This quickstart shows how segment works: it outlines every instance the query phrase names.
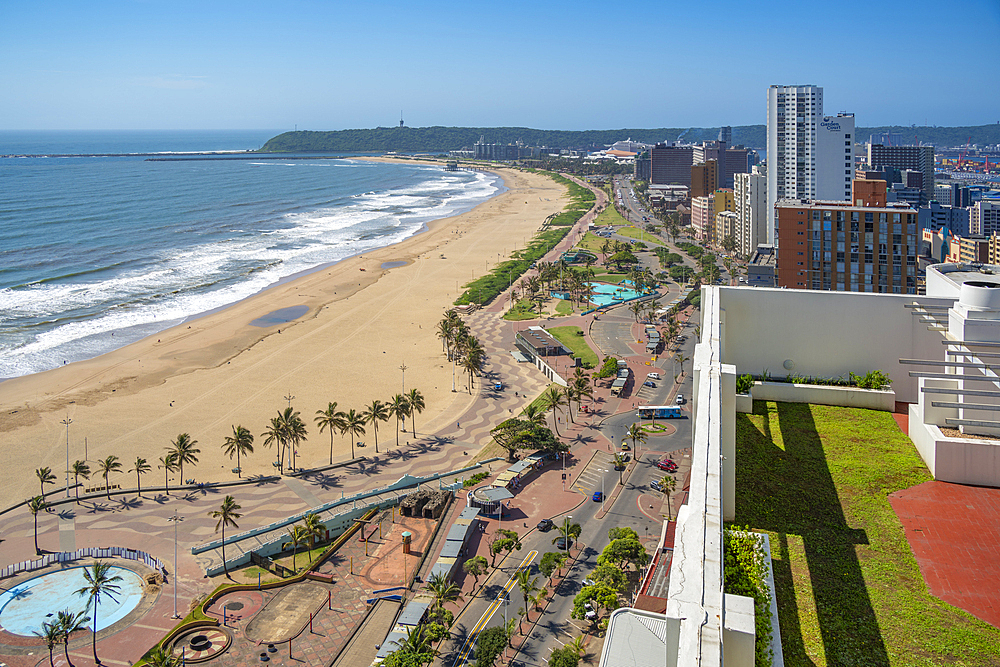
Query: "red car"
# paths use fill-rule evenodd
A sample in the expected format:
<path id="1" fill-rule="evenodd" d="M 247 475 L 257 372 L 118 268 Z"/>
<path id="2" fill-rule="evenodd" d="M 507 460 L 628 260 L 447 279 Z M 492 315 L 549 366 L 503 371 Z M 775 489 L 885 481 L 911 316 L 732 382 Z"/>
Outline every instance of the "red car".
<path id="1" fill-rule="evenodd" d="M 670 459 L 664 459 L 657 462 L 656 466 L 660 469 L 670 473 L 675 472 L 678 468 L 677 463 Z"/>

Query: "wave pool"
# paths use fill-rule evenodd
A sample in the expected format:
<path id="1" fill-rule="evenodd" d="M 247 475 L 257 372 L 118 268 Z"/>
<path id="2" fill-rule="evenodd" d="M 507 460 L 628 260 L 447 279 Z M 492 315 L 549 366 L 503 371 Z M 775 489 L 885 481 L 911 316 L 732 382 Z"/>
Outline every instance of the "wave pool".
<path id="1" fill-rule="evenodd" d="M 143 580 L 138 574 L 125 568 L 111 566 L 109 576 L 120 576 L 122 580 L 114 583 L 120 587 L 113 600 L 107 595 L 102 595 L 97 610 L 97 626 L 95 630 L 93 619 L 93 607 L 88 596 L 78 595 L 76 591 L 88 585 L 84 576 L 84 566 L 46 573 L 22 583 L 0 594 L 0 627 L 13 634 L 32 637 L 35 631 L 41 631 L 43 623 L 54 621 L 58 611 L 68 610 L 72 613 L 86 611 L 91 618 L 87 625 L 92 630 L 99 631 L 121 620 L 139 604 L 143 594 Z"/>
<path id="2" fill-rule="evenodd" d="M 605 306 L 613 303 L 617 303 L 640 296 L 640 293 L 633 289 L 617 285 L 602 283 L 591 282 L 589 285 L 593 291 L 591 296 L 590 301 L 598 306 Z"/>

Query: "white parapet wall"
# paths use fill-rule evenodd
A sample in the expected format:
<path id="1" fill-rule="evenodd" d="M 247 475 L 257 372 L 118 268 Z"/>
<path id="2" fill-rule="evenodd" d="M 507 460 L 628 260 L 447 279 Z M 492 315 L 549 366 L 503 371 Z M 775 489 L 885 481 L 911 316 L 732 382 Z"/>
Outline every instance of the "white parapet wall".
<path id="1" fill-rule="evenodd" d="M 874 390 L 835 386 L 785 383 L 779 382 L 761 382 L 757 381 L 752 389 L 752 399 L 780 402 L 801 403 L 861 408 L 893 412 L 895 408 L 896 394 L 891 390 Z"/>

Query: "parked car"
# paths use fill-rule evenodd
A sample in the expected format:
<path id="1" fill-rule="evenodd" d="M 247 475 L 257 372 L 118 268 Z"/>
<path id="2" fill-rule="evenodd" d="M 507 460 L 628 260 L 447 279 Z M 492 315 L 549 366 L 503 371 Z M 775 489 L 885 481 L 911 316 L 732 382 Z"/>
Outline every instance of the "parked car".
<path id="1" fill-rule="evenodd" d="M 595 582 L 591 579 L 587 578 L 583 580 L 582 585 L 586 587 L 587 586 L 594 586 Z"/>
<path id="2" fill-rule="evenodd" d="M 603 492 L 601 491 L 595 491 L 592 498 L 594 502 L 603 502 Z"/>
<path id="3" fill-rule="evenodd" d="M 676 404 L 681 405 L 685 403 L 685 400 L 684 395 L 679 393 L 676 397 L 676 401 L 675 399 Z"/>
<path id="4" fill-rule="evenodd" d="M 658 491 L 662 491 L 662 485 L 659 480 L 652 480 L 650 483 L 650 487 L 655 490 Z"/>
<path id="5" fill-rule="evenodd" d="M 652 388 L 656 388 L 656 384 L 652 381 L 648 380 L 643 383 L 644 386 Z"/>
<path id="6" fill-rule="evenodd" d="M 552 520 L 548 519 L 543 519 L 536 526 L 538 530 L 542 532 L 546 532 L 554 528 L 554 524 Z"/>
<path id="7" fill-rule="evenodd" d="M 655 380 L 660 380 L 661 378 L 660 374 L 657 372 L 651 372 L 647 374 L 647 378 L 648 378 Z"/>
<path id="8" fill-rule="evenodd" d="M 564 537 L 558 537 L 554 543 L 558 550 L 567 550 L 567 539 Z M 572 545 L 572 539 L 568 540 L 568 545 Z"/>
<path id="9" fill-rule="evenodd" d="M 625 441 L 623 441 L 621 445 L 621 451 L 625 452 L 631 450 L 631 446 Z"/>
<path id="10" fill-rule="evenodd" d="M 660 469 L 670 473 L 676 472 L 678 468 L 677 463 L 670 459 L 663 459 L 656 463 L 656 467 Z"/>
<path id="11" fill-rule="evenodd" d="M 597 619 L 597 614 L 590 602 L 585 602 L 585 617 L 589 620 L 593 621 Z"/>

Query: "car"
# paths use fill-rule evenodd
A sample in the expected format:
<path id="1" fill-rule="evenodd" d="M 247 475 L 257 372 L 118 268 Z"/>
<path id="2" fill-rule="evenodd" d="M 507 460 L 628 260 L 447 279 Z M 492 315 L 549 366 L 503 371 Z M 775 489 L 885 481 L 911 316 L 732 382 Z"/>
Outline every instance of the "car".
<path id="1" fill-rule="evenodd" d="M 557 549 L 562 550 L 567 550 L 567 538 L 563 537 L 559 537 L 553 542 L 557 548 Z M 572 545 L 572 538 L 570 538 L 568 542 L 569 545 Z"/>
<path id="2" fill-rule="evenodd" d="M 660 491 L 662 491 L 662 486 L 659 480 L 654 480 L 650 482 L 650 487 L 655 490 Z"/>
<path id="3" fill-rule="evenodd" d="M 502 391 L 504 387 L 503 383 L 499 381 L 498 381 L 494 383 L 494 387 L 493 387 L 495 391 Z"/>
<path id="4" fill-rule="evenodd" d="M 630 459 L 631 458 L 629 453 L 627 452 L 622 452 L 618 454 L 618 459 L 623 462 L 627 463 Z"/>
<path id="5" fill-rule="evenodd" d="M 648 380 L 643 383 L 644 386 L 652 388 L 656 388 L 656 384 L 652 381 Z"/>
<path id="6" fill-rule="evenodd" d="M 630 446 L 627 442 L 623 441 L 621 447 L 621 451 L 625 452 L 631 450 Z"/>
<path id="7" fill-rule="evenodd" d="M 672 460 L 668 458 L 667 459 L 663 459 L 657 462 L 656 467 L 667 472 L 676 472 L 678 465 Z"/>
<path id="8" fill-rule="evenodd" d="M 589 578 L 585 578 L 582 583 L 583 586 L 594 586 L 595 584 L 594 580 L 593 580 Z"/>
<path id="9" fill-rule="evenodd" d="M 554 528 L 554 522 L 550 519 L 543 519 L 537 524 L 536 528 L 542 532 L 546 532 Z"/>
<path id="10" fill-rule="evenodd" d="M 603 492 L 601 491 L 595 491 L 593 494 L 592 500 L 595 502 L 603 502 Z"/>
<path id="11" fill-rule="evenodd" d="M 683 395 L 683 394 L 678 393 L 676 397 L 675 401 L 677 405 L 682 405 L 685 403 L 685 399 Z"/>
<path id="12" fill-rule="evenodd" d="M 647 378 L 653 379 L 656 380 L 660 380 L 661 378 L 660 374 L 657 372 L 651 372 L 647 374 Z"/>
<path id="13" fill-rule="evenodd" d="M 597 614 L 590 602 L 586 602 L 584 606 L 585 606 L 585 616 L 587 620 L 595 621 L 597 617 Z"/>

